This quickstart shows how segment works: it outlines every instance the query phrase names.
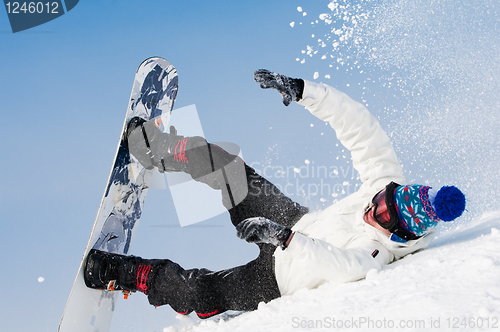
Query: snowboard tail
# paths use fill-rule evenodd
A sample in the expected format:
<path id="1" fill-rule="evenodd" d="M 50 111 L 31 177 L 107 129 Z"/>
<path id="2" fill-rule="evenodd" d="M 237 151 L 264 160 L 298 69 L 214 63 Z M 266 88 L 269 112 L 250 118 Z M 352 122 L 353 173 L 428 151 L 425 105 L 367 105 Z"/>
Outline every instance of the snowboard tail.
<path id="1" fill-rule="evenodd" d="M 83 270 L 88 252 L 92 249 L 96 249 L 119 254 L 128 254 L 151 180 L 154 170 L 147 170 L 128 152 L 125 139 L 127 124 L 134 117 L 140 117 L 146 120 L 155 119 L 161 130 L 166 131 L 177 93 L 178 85 L 178 77 L 175 68 L 165 59 L 158 57 L 153 57 L 145 60 L 139 67 L 136 73 L 129 104 L 113 165 L 90 237 L 75 281 L 59 326 L 58 332 L 99 331 L 109 331 L 119 292 L 102 291 L 86 288 L 83 276 Z"/>

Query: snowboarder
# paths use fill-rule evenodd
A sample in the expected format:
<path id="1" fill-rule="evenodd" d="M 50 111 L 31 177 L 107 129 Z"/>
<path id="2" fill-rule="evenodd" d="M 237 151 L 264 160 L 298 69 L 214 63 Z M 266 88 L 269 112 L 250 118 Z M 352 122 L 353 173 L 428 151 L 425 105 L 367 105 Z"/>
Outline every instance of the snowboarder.
<path id="1" fill-rule="evenodd" d="M 295 100 L 317 117 L 330 123 L 343 145 L 351 152 L 354 166 L 359 173 L 362 184 L 358 191 L 320 212 L 312 212 L 287 197 L 238 157 L 230 154 L 200 137 L 182 137 L 172 130 L 168 135 L 156 128 L 154 120 L 146 121 L 136 117 L 128 124 L 126 147 L 148 169 L 155 167 L 160 171 L 182 171 L 222 192 L 223 201 L 240 238 L 259 246 L 260 254 L 256 259 L 242 266 L 216 272 L 201 268 L 187 270 L 167 259 L 143 259 L 139 257 L 113 254 L 93 249 L 88 255 L 84 273 L 86 285 L 91 288 L 143 292 L 154 307 L 169 304 L 177 313 L 188 314 L 194 311 L 200 318 L 207 318 L 228 310 L 246 311 L 255 310 L 260 302 L 268 302 L 283 295 L 289 295 L 302 288 L 313 289 L 327 282 L 342 283 L 363 279 L 369 270 L 378 269 L 406 255 L 426 248 L 433 238 L 433 228 L 438 222 L 455 220 L 465 210 L 465 196 L 454 186 L 443 187 L 438 190 L 427 186 L 405 185 L 402 169 L 389 139 L 376 120 L 365 107 L 332 87 L 289 77 L 265 70 L 258 70 L 253 74 L 260 87 L 276 89 L 282 96 L 285 107 Z"/>

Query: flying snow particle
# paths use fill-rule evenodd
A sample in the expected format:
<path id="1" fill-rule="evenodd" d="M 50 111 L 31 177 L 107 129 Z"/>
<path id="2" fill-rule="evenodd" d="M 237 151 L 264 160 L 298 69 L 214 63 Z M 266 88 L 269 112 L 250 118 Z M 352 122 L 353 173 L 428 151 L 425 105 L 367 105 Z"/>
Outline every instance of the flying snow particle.
<path id="1" fill-rule="evenodd" d="M 302 7 L 298 6 L 300 7 L 297 7 L 298 12 L 302 12 L 303 11 Z"/>
<path id="2" fill-rule="evenodd" d="M 319 77 L 319 73 L 317 72 L 315 72 L 313 76 L 314 79 L 317 79 Z"/>
<path id="3" fill-rule="evenodd" d="M 38 280 L 39 284 L 40 283 L 44 282 L 45 279 L 43 277 L 39 277 Z"/>
<path id="4" fill-rule="evenodd" d="M 310 164 L 310 162 L 307 158 L 304 162 L 306 163 L 304 164 Z"/>
<path id="5" fill-rule="evenodd" d="M 319 17 L 322 20 L 326 22 L 324 23 L 331 24 L 332 22 L 331 17 L 332 16 L 326 13 L 322 13 L 324 14 L 320 14 Z"/>
<path id="6" fill-rule="evenodd" d="M 294 28 L 295 22 L 291 22 L 290 25 L 293 29 L 293 26 Z"/>

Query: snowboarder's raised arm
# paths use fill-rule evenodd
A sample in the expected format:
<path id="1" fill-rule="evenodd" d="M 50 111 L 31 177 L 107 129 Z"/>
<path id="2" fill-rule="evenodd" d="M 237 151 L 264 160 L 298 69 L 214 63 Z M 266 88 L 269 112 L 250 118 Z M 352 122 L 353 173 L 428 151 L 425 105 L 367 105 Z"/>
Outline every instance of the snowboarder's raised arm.
<path id="1" fill-rule="evenodd" d="M 296 101 L 307 109 L 314 115 L 322 120 L 330 123 L 342 144 L 352 153 L 353 165 L 360 174 L 360 178 L 364 185 L 378 190 L 392 181 L 403 184 L 404 180 L 402 169 L 398 161 L 391 142 L 379 123 L 362 104 L 355 101 L 345 94 L 332 87 L 325 85 L 288 77 L 264 70 L 259 70 L 254 73 L 254 77 L 262 88 L 272 88 L 278 90 L 283 98 L 283 102 L 286 106 L 292 101 Z"/>

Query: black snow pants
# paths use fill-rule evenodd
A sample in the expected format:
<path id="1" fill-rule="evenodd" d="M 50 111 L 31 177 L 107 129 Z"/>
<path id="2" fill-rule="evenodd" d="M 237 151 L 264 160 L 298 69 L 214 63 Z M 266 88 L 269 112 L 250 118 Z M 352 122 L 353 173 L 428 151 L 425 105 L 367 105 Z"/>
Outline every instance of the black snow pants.
<path id="1" fill-rule="evenodd" d="M 167 259 L 155 260 L 144 260 L 144 265 L 149 265 L 147 276 L 138 272 L 138 284 L 144 284 L 142 288 L 148 297 L 150 304 L 157 306 L 169 304 L 177 313 L 188 314 L 194 311 L 201 318 L 207 318 L 228 310 L 245 311 L 255 310 L 260 302 L 268 302 L 280 296 L 274 270 L 273 254 L 276 247 L 266 244 L 259 244 L 260 252 L 256 259 L 244 265 L 220 271 L 211 271 L 204 268 L 185 270 L 179 265 Z M 214 144 L 206 144 L 191 151 L 185 151 L 191 167 L 188 171 L 195 180 L 207 183 L 210 187 L 222 190 L 223 202 L 229 213 L 234 227 L 247 218 L 261 216 L 290 228 L 309 210 L 287 197 L 274 185 L 258 174 L 238 157 L 230 154 Z M 243 199 L 234 200 L 238 193 L 230 192 L 242 187 L 233 185 L 227 180 L 235 177 L 230 174 L 232 168 L 226 166 L 231 163 L 239 163 L 244 172 L 246 195 Z"/>

